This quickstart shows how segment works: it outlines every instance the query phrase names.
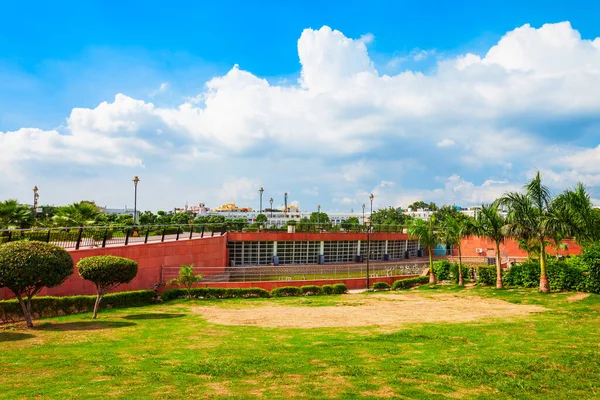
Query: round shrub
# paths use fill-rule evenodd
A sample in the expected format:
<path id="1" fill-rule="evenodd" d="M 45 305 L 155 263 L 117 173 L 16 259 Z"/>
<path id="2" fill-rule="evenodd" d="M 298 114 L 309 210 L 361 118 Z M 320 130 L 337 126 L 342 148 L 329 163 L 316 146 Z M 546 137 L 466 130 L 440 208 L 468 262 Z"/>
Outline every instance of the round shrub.
<path id="1" fill-rule="evenodd" d="M 348 293 L 348 290 L 346 285 L 342 283 L 338 283 L 333 285 L 333 290 L 334 294 L 344 294 Z"/>
<path id="2" fill-rule="evenodd" d="M 433 268 L 435 276 L 438 281 L 446 281 L 451 279 L 451 263 L 447 260 L 442 260 L 433 262 Z"/>
<path id="3" fill-rule="evenodd" d="M 423 284 L 427 284 L 429 281 L 429 276 L 419 276 L 417 277 L 403 279 L 394 281 L 392 285 L 392 290 L 398 290 L 407 289 Z"/>
<path id="4" fill-rule="evenodd" d="M 387 283 L 385 282 L 377 282 L 373 285 L 373 289 L 376 291 L 383 290 L 390 290 L 391 286 Z"/>
<path id="5" fill-rule="evenodd" d="M 321 287 L 314 285 L 307 285 L 301 287 L 302 294 L 306 296 L 314 295 L 318 295 L 322 294 L 322 290 Z"/>
<path id="6" fill-rule="evenodd" d="M 333 286 L 328 284 L 324 285 L 323 285 L 321 289 L 322 289 L 323 294 L 328 295 L 334 294 L 333 293 Z"/>
<path id="7" fill-rule="evenodd" d="M 54 287 L 63 283 L 74 271 L 73 261 L 70 255 L 64 248 L 47 243 L 36 241 L 19 241 L 0 245 L 0 287 L 4 286 L 13 291 L 21 304 L 28 327 L 32 327 L 31 314 L 31 298 L 45 287 Z M 23 301 L 24 295 L 27 299 L 27 305 Z"/>
<path id="8" fill-rule="evenodd" d="M 300 296 L 302 293 L 300 287 L 288 286 L 286 287 L 282 287 L 276 288 L 271 291 L 271 296 L 274 297 L 283 297 Z"/>

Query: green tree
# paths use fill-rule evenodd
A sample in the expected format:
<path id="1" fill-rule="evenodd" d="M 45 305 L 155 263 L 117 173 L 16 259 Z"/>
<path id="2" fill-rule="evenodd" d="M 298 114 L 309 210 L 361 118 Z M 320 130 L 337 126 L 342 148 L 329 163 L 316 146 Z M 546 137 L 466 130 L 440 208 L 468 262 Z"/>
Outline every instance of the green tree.
<path id="1" fill-rule="evenodd" d="M 239 231 L 241 231 L 249 225 L 246 219 L 242 218 L 234 218 L 236 219 L 231 219 L 226 221 L 227 224 L 233 229 Z"/>
<path id="2" fill-rule="evenodd" d="M 63 283 L 74 271 L 73 261 L 69 253 L 62 247 L 39 241 L 18 241 L 0 245 L 0 287 L 7 287 L 15 294 L 22 308 L 26 322 L 28 328 L 33 327 L 31 312 L 31 298 L 45 287 L 54 287 Z M 26 302 L 22 299 L 26 296 Z"/>
<path id="3" fill-rule="evenodd" d="M 556 238 L 568 236 L 577 232 L 582 228 L 572 216 L 578 213 L 582 204 L 572 201 L 571 197 L 566 193 L 554 198 L 548 188 L 542 184 L 541 175 L 538 171 L 536 175 L 524 188 L 526 193 L 511 192 L 504 195 L 500 201 L 509 208 L 506 229 L 506 233 L 524 243 L 538 249 L 540 264 L 540 291 L 546 293 L 550 291 L 547 272 L 546 247 Z"/>
<path id="4" fill-rule="evenodd" d="M 496 201 L 487 206 L 483 205 L 480 211 L 477 215 L 476 228 L 476 232 L 479 236 L 487 238 L 495 243 L 496 263 L 496 288 L 500 289 L 503 288 L 502 271 L 500 253 L 500 244 L 504 242 L 505 238 L 505 230 L 506 220 L 500 213 L 500 205 L 499 201 Z"/>
<path id="5" fill-rule="evenodd" d="M 258 214 L 256 218 L 256 223 L 260 225 L 261 224 L 263 224 L 267 223 L 268 219 L 266 215 L 264 214 Z"/>
<path id="6" fill-rule="evenodd" d="M 355 230 L 359 228 L 360 224 L 358 217 L 351 217 L 346 220 L 341 222 L 341 227 L 345 230 Z"/>
<path id="7" fill-rule="evenodd" d="M 417 201 L 407 207 L 413 210 L 422 209 L 428 209 L 432 211 L 437 211 L 438 209 L 437 205 L 434 202 L 426 203 L 423 201 Z"/>
<path id="8" fill-rule="evenodd" d="M 181 213 L 177 213 L 173 215 L 171 220 L 173 224 L 182 225 L 189 224 L 194 218 L 193 214 L 190 212 L 185 212 Z"/>
<path id="9" fill-rule="evenodd" d="M 444 206 L 440 207 L 436 214 L 438 219 L 441 224 L 447 217 L 457 218 L 458 215 L 463 215 L 457 210 L 456 206 L 452 205 L 442 205 Z"/>
<path id="10" fill-rule="evenodd" d="M 83 201 L 81 202 L 58 208 L 56 214 L 53 219 L 57 225 L 62 226 L 74 227 L 98 225 L 104 221 L 104 216 L 100 208 L 92 203 Z"/>
<path id="11" fill-rule="evenodd" d="M 326 213 L 322 212 L 312 212 L 309 221 L 313 228 L 326 229 L 330 229 L 331 225 L 329 217 Z"/>
<path id="12" fill-rule="evenodd" d="M 191 289 L 194 284 L 201 281 L 204 277 L 200 274 L 196 275 L 193 271 L 193 265 L 182 265 L 179 271 L 179 277 L 173 279 L 168 282 L 168 284 L 173 285 L 182 285 L 186 287 L 187 293 L 187 298 L 191 300 Z"/>
<path id="13" fill-rule="evenodd" d="M 432 214 L 427 222 L 421 219 L 413 219 L 408 226 L 408 235 L 412 238 L 418 239 L 421 244 L 427 248 L 429 260 L 429 284 L 436 284 L 436 279 L 433 266 L 433 252 L 439 238 L 439 233 L 435 214 Z"/>
<path id="14" fill-rule="evenodd" d="M 400 210 L 392 207 L 387 208 L 382 208 L 377 210 L 372 213 L 371 217 L 371 221 L 372 225 L 376 226 L 383 225 L 403 225 L 407 223 L 411 218 Z"/>
<path id="15" fill-rule="evenodd" d="M 144 212 L 140 214 L 139 219 L 138 217 L 140 225 L 150 225 L 155 223 L 156 217 L 151 211 L 144 211 Z"/>
<path id="16" fill-rule="evenodd" d="M 447 245 L 454 246 L 457 248 L 459 261 L 458 266 L 458 271 L 459 275 L 458 284 L 462 286 L 464 283 L 462 268 L 462 240 L 474 233 L 475 229 L 475 221 L 470 217 L 460 213 L 454 214 L 456 215 L 447 214 L 441 223 L 440 236 L 441 240 Z"/>
<path id="17" fill-rule="evenodd" d="M 164 211 L 161 210 L 157 212 L 156 223 L 156 224 L 161 225 L 171 225 L 172 223 L 172 216 Z"/>
<path id="18" fill-rule="evenodd" d="M 31 226 L 33 222 L 33 214 L 32 210 L 29 206 L 20 204 L 17 200 L 11 199 L 0 202 L 0 228 L 5 229 L 18 229 L 27 228 Z"/>
<path id="19" fill-rule="evenodd" d="M 137 274 L 138 270 L 138 264 L 133 260 L 126 258 L 109 255 L 103 256 L 94 256 L 83 258 L 77 263 L 78 273 L 84 279 L 90 281 L 96 285 L 97 297 L 94 307 L 92 319 L 96 319 L 102 298 L 109 290 L 113 289 L 119 285 L 131 282 Z"/>

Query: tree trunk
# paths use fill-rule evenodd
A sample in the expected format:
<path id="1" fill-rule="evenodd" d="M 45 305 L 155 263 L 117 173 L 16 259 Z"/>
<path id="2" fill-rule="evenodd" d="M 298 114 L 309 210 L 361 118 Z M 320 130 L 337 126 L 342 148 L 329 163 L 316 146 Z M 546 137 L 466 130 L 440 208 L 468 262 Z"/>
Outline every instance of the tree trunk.
<path id="1" fill-rule="evenodd" d="M 543 240 L 541 241 L 540 264 L 540 292 L 545 293 L 549 293 L 550 291 L 549 283 L 547 274 L 546 261 L 546 257 Z"/>
<path id="2" fill-rule="evenodd" d="M 459 259 L 458 270 L 459 276 L 458 283 L 461 287 L 462 286 L 464 285 L 464 281 L 462 269 L 462 257 L 461 248 L 460 244 L 456 247 L 458 247 L 458 255 Z"/>
<path id="3" fill-rule="evenodd" d="M 23 312 L 26 322 L 27 327 L 29 328 L 33 328 L 33 325 L 30 310 L 30 306 L 26 305 L 22 298 L 21 294 L 16 294 L 19 302 L 22 308 Z"/>
<path id="4" fill-rule="evenodd" d="M 433 256 L 431 247 L 428 247 L 429 263 L 430 269 L 429 280 L 429 284 L 437 284 L 436 279 L 433 268 Z"/>
<path id="5" fill-rule="evenodd" d="M 500 249 L 499 242 L 496 242 L 496 265 L 497 271 L 496 288 L 499 289 L 503 289 L 502 270 L 500 255 Z"/>
<path id="6" fill-rule="evenodd" d="M 103 292 L 100 290 L 98 290 L 97 293 L 97 298 L 94 307 L 92 319 L 96 319 L 97 317 L 98 309 L 99 311 L 101 301 L 103 296 Z"/>

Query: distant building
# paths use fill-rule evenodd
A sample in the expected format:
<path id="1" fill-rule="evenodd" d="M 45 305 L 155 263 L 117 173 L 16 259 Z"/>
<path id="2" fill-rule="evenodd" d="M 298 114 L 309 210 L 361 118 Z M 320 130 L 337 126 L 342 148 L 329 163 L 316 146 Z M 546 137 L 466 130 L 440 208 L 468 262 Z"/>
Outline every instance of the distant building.
<path id="1" fill-rule="evenodd" d="M 197 216 L 204 216 L 209 215 L 210 211 L 211 211 L 210 208 L 206 207 L 205 203 L 199 203 L 196 205 L 192 205 L 190 206 L 186 204 L 183 208 L 175 208 L 174 213 L 183 213 L 190 212 Z"/>
<path id="2" fill-rule="evenodd" d="M 109 214 L 124 215 L 128 214 L 133 216 L 134 214 L 134 210 L 126 207 L 123 209 L 114 208 L 100 207 L 101 212 L 105 214 Z M 136 210 L 136 219 L 138 219 L 141 213 L 141 211 L 140 210 Z"/>

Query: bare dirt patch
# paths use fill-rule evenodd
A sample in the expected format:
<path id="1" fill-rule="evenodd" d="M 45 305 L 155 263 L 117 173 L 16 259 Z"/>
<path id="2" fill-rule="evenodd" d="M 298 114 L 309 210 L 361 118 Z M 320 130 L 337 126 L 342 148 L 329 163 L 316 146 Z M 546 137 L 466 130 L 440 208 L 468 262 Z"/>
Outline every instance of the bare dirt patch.
<path id="1" fill-rule="evenodd" d="M 351 300 L 346 297 L 342 304 L 333 306 L 311 307 L 273 304 L 267 306 L 231 309 L 225 309 L 213 306 L 195 307 L 191 310 L 200 314 L 210 322 L 225 325 L 239 325 L 269 327 L 292 328 L 347 327 L 358 326 L 386 326 L 413 323 L 446 322 L 455 323 L 472 321 L 484 318 L 503 318 L 524 316 L 547 310 L 541 306 L 513 304 L 499 300 L 476 297 L 461 297 L 449 295 L 440 295 L 425 297 L 412 294 L 403 295 L 376 295 L 358 300 Z"/>
<path id="2" fill-rule="evenodd" d="M 583 300 L 591 295 L 588 293 L 577 293 L 577 294 L 567 297 L 567 301 L 571 302 Z"/>

